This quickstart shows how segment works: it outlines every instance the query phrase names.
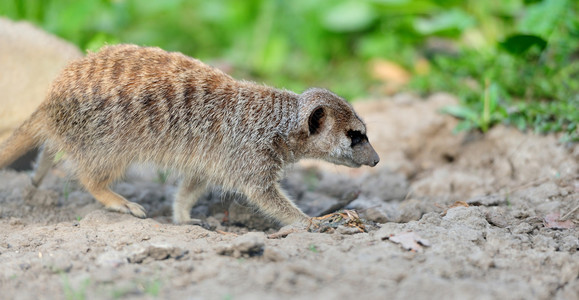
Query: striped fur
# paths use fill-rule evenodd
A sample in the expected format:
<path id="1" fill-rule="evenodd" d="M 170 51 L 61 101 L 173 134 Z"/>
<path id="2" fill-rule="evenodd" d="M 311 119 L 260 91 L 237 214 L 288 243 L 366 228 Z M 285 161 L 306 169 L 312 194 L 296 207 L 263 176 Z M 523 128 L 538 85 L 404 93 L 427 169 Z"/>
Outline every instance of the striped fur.
<path id="1" fill-rule="evenodd" d="M 43 145 L 46 153 L 40 165 L 48 165 L 56 152 L 63 151 L 77 164 L 76 175 L 89 192 L 109 209 L 129 213 L 139 217 L 145 217 L 144 209 L 139 205 L 128 201 L 110 190 L 109 185 L 123 175 L 127 167 L 134 163 L 152 163 L 180 174 L 183 179 L 174 204 L 174 220 L 178 223 L 190 222 L 189 211 L 207 185 L 217 185 L 242 192 L 263 212 L 284 224 L 308 220 L 306 216 L 285 196 L 278 185 L 283 167 L 302 158 L 316 158 L 354 167 L 362 165 L 375 165 L 379 159 L 365 137 L 365 125 L 347 102 L 330 92 L 322 89 L 312 89 L 300 94 L 234 79 L 221 71 L 178 53 L 170 53 L 157 48 L 144 48 L 132 45 L 119 45 L 106 47 L 70 64 L 53 83 L 47 98 L 38 109 L 5 144 L 0 145 L 0 167 L 4 167 L 17 156 L 16 149 L 20 152 L 31 147 Z M 348 132 L 361 133 L 363 142 L 355 145 Z M 34 183 L 38 184 L 45 174 L 36 174 Z"/>

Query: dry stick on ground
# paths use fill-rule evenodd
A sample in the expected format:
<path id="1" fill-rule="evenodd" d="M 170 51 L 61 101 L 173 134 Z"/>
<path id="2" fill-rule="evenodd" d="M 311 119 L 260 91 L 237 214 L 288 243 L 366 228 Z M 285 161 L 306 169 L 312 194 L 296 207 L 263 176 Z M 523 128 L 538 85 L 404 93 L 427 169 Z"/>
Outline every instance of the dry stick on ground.
<path id="1" fill-rule="evenodd" d="M 238 234 L 230 232 L 228 232 L 220 230 L 216 230 L 214 231 L 220 234 L 227 235 L 238 236 Z"/>
<path id="2" fill-rule="evenodd" d="M 579 205 L 577 206 L 569 212 L 564 215 L 563 217 L 559 218 L 559 220 L 564 221 L 568 220 L 570 218 L 575 215 L 575 214 L 579 209 Z"/>
<path id="3" fill-rule="evenodd" d="M 541 178 L 519 185 L 521 186 L 516 187 L 506 193 L 510 193 L 518 191 L 528 187 L 535 186 L 545 182 L 549 180 L 551 178 L 548 176 L 546 177 Z M 505 196 L 507 195 L 502 195 Z"/>
<path id="4" fill-rule="evenodd" d="M 269 239 L 274 239 L 283 238 L 292 233 L 302 232 L 306 232 L 306 230 L 304 229 L 294 228 L 291 228 L 287 229 L 282 229 L 279 231 L 271 234 L 266 237 Z"/>
<path id="5" fill-rule="evenodd" d="M 310 223 L 307 229 L 309 230 L 312 225 L 317 226 L 315 227 L 320 227 L 321 221 L 318 225 L 313 222 L 314 220 L 319 221 L 328 220 L 328 223 L 332 223 L 337 224 L 341 221 L 344 220 L 343 224 L 338 225 L 343 225 L 347 227 L 352 227 L 356 228 L 362 232 L 366 231 L 365 227 L 359 216 L 357 212 L 353 210 L 342 210 L 344 211 L 329 214 L 319 217 L 315 217 L 310 219 Z"/>

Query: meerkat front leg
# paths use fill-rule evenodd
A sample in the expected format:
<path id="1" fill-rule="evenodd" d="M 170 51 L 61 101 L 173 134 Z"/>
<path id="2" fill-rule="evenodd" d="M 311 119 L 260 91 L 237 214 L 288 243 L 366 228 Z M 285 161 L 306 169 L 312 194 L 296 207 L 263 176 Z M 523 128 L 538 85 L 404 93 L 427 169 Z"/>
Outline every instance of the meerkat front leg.
<path id="1" fill-rule="evenodd" d="M 284 225 L 297 223 L 302 224 L 306 224 L 309 222 L 310 218 L 305 214 L 287 197 L 278 184 L 275 184 L 263 190 L 259 190 L 251 189 L 245 192 L 249 201 L 255 205 L 264 213 L 276 219 Z"/>
<path id="2" fill-rule="evenodd" d="M 180 184 L 173 205 L 173 221 L 177 224 L 200 224 L 201 220 L 190 218 L 190 212 L 192 208 L 202 195 L 206 189 L 206 182 L 201 179 L 184 179 Z"/>

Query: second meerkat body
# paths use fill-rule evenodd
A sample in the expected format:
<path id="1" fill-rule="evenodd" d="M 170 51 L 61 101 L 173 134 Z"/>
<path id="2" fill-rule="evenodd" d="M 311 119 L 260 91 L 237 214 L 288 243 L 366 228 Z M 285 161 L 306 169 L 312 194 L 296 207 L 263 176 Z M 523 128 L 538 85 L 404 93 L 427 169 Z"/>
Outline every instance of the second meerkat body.
<path id="1" fill-rule="evenodd" d="M 309 219 L 284 194 L 278 185 L 283 167 L 302 158 L 316 158 L 354 167 L 377 164 L 379 159 L 367 140 L 364 124 L 345 100 L 324 89 L 311 89 L 301 94 L 237 80 L 218 70 L 179 53 L 170 53 L 157 48 L 146 48 L 130 45 L 109 46 L 70 64 L 54 82 L 46 99 L 37 110 L 0 148 L 0 167 L 3 167 L 32 147 L 45 145 L 33 183 L 37 186 L 51 164 L 55 153 L 63 150 L 76 164 L 76 175 L 89 192 L 109 209 L 145 217 L 145 210 L 140 206 L 109 190 L 110 184 L 122 176 L 130 164 L 150 162 L 175 171 L 183 178 L 174 203 L 174 221 L 181 224 L 190 221 L 190 209 L 209 184 L 240 191 L 264 213 L 285 224 Z"/>

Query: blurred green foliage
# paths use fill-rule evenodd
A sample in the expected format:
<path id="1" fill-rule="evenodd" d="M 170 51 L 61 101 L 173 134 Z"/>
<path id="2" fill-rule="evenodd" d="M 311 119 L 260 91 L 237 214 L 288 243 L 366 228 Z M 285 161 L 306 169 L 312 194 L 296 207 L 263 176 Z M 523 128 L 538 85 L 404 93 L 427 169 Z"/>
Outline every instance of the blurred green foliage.
<path id="1" fill-rule="evenodd" d="M 446 91 L 460 96 L 461 105 L 444 110 L 464 120 L 457 129 L 476 129 L 484 131 L 500 121 L 524 129 L 531 128 L 539 132 L 563 131 L 567 141 L 579 141 L 579 26 L 578 1 L 572 0 L 307 0 L 223 0 L 201 1 L 169 0 L 155 1 L 137 0 L 4 0 L 0 4 L 0 14 L 13 19 L 26 19 L 86 49 L 95 50 L 107 43 L 132 43 L 158 46 L 168 50 L 179 51 L 206 61 L 229 66 L 234 76 L 254 79 L 298 91 L 312 85 L 327 87 L 348 98 L 383 94 L 384 79 L 372 75 L 372 64 L 376 58 L 392 62 L 408 71 L 411 79 L 402 88 L 425 94 L 437 91 Z"/>

